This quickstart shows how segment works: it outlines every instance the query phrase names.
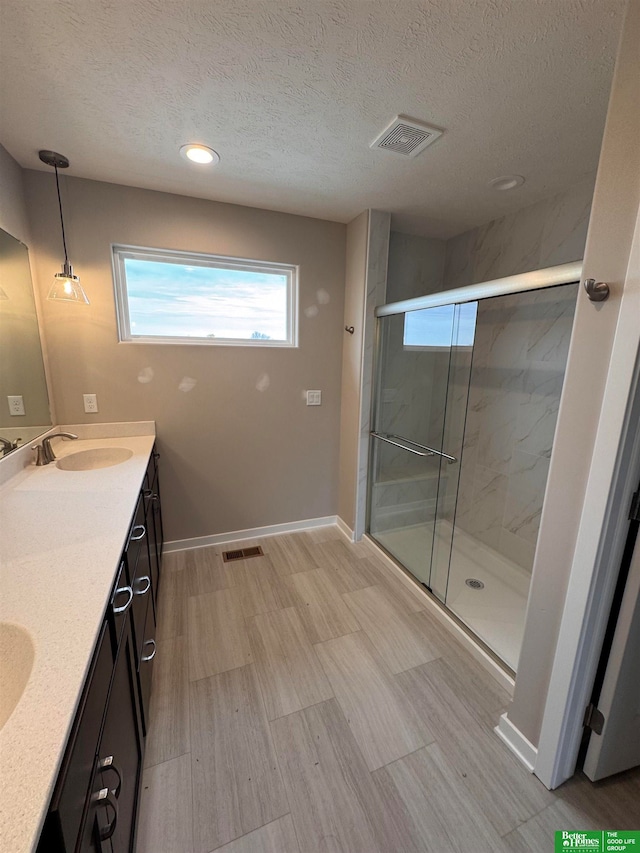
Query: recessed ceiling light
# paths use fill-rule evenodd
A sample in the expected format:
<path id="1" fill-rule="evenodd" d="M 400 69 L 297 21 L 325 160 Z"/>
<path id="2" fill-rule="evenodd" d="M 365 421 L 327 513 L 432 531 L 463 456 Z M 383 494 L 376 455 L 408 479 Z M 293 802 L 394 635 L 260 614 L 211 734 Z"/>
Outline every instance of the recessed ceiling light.
<path id="1" fill-rule="evenodd" d="M 508 176 L 502 176 L 494 179 L 489 182 L 488 186 L 494 190 L 503 191 L 514 189 L 524 184 L 525 178 L 519 175 L 510 175 Z"/>
<path id="2" fill-rule="evenodd" d="M 187 144 L 180 147 L 180 152 L 183 157 L 198 164 L 217 164 L 220 158 L 217 152 L 210 148 L 199 144 Z"/>

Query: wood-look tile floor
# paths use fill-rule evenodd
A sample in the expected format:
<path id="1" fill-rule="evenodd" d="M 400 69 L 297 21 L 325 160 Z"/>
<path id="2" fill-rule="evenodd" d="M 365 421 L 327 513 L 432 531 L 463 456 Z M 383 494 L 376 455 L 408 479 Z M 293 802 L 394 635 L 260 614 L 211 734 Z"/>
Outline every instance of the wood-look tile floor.
<path id="1" fill-rule="evenodd" d="M 551 793 L 513 757 L 492 731 L 508 701 L 508 695 L 425 609 L 424 598 L 399 579 L 367 544 L 349 544 L 335 527 L 241 543 L 262 545 L 266 556 L 230 563 L 222 562 L 222 546 L 166 555 L 161 589 L 150 729 L 146 751 L 137 853 L 466 853 L 549 853 L 555 829 L 637 829 L 640 825 L 640 771 L 631 771 L 594 786 L 581 774 Z"/>

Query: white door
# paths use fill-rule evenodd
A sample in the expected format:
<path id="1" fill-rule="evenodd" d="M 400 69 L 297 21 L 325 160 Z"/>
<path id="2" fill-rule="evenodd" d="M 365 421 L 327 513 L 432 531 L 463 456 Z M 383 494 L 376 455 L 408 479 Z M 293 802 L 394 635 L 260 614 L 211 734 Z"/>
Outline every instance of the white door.
<path id="1" fill-rule="evenodd" d="M 640 535 L 638 535 L 633 553 L 602 689 L 597 708 L 605 716 L 601 736 L 592 731 L 583 770 L 589 779 L 596 781 L 640 764 Z"/>

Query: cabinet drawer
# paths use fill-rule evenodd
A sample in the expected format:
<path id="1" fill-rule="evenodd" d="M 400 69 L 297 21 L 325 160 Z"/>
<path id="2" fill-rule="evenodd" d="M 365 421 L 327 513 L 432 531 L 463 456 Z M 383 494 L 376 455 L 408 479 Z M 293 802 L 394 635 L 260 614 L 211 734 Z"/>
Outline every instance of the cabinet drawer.
<path id="1" fill-rule="evenodd" d="M 113 660 L 110 639 L 105 622 L 100 635 L 87 687 L 78 710 L 76 728 L 72 735 L 64 760 L 39 848 L 43 852 L 59 849 L 74 850 L 81 825 L 88 793 L 94 770 L 96 754 L 113 670 Z"/>

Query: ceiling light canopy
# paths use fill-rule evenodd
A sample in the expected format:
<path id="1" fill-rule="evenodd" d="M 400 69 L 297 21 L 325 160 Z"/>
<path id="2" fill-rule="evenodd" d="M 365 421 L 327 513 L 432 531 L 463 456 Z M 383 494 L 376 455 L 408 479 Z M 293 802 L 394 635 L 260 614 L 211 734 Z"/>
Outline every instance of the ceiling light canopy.
<path id="1" fill-rule="evenodd" d="M 525 181 L 524 177 L 520 175 L 509 175 L 495 178 L 489 182 L 488 186 L 493 189 L 499 191 L 505 191 L 517 188 L 523 185 Z"/>
<path id="2" fill-rule="evenodd" d="M 63 213 L 58 174 L 58 168 L 69 168 L 69 161 L 64 155 L 48 150 L 40 150 L 39 155 L 40 160 L 55 169 L 56 185 L 61 225 L 64 254 L 64 263 L 61 272 L 56 273 L 47 297 L 50 300 L 57 300 L 89 304 L 89 300 L 81 284 L 78 276 L 74 274 L 73 268 L 68 259 Z"/>
<path id="3" fill-rule="evenodd" d="M 211 164 L 215 165 L 220 161 L 220 157 L 216 151 L 206 146 L 199 144 L 185 144 L 180 149 L 181 155 L 192 162 L 203 165 Z"/>

